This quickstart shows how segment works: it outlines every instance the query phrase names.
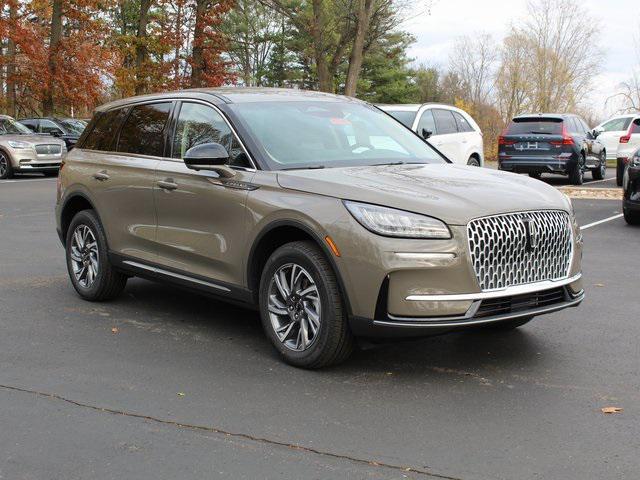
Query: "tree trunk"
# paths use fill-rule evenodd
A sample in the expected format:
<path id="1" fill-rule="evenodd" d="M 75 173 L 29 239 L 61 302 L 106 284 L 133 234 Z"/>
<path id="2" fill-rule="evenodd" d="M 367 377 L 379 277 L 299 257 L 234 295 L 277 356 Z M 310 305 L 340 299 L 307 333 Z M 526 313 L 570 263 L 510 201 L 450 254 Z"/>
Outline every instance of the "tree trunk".
<path id="1" fill-rule="evenodd" d="M 50 37 L 48 57 L 48 74 L 49 78 L 45 89 L 42 104 L 43 116 L 52 116 L 54 113 L 54 101 L 53 94 L 55 86 L 55 79 L 57 72 L 57 53 L 62 35 L 62 0 L 53 0 Z"/>
<path id="2" fill-rule="evenodd" d="M 11 26 L 11 34 L 8 39 L 7 48 L 7 53 L 8 61 L 6 69 L 7 106 L 7 111 L 10 116 L 15 117 L 17 112 L 16 105 L 16 87 L 15 83 L 16 65 L 16 45 L 13 39 L 15 32 L 15 27 L 14 23 L 17 18 L 17 8 L 15 2 L 9 2 L 9 15 Z"/>
<path id="3" fill-rule="evenodd" d="M 205 70 L 204 45 L 205 14 L 207 6 L 208 0 L 196 0 L 196 17 L 195 21 L 192 54 L 192 61 L 191 88 L 198 88 L 204 86 L 203 74 Z"/>
<path id="4" fill-rule="evenodd" d="M 135 94 L 137 95 L 145 93 L 147 85 L 144 69 L 147 56 L 147 49 L 146 45 L 147 35 L 147 29 L 149 12 L 151 5 L 151 0 L 140 0 L 140 9 L 138 21 L 138 26 L 136 35 L 135 56 L 135 69 L 136 75 Z"/>
<path id="5" fill-rule="evenodd" d="M 362 65 L 364 44 L 366 36 L 368 32 L 374 5 L 374 0 L 358 0 L 357 23 L 355 36 L 350 56 L 345 87 L 345 95 L 352 96 L 356 95 L 357 82 L 359 77 Z"/>
<path id="6" fill-rule="evenodd" d="M 319 90 L 325 92 L 333 92 L 333 83 L 329 72 L 329 68 L 327 60 L 323 38 L 325 27 L 325 14 L 323 10 L 323 0 L 313 0 L 312 4 L 313 10 L 313 16 L 311 28 L 313 40 L 313 44 L 316 67 L 319 86 Z"/>

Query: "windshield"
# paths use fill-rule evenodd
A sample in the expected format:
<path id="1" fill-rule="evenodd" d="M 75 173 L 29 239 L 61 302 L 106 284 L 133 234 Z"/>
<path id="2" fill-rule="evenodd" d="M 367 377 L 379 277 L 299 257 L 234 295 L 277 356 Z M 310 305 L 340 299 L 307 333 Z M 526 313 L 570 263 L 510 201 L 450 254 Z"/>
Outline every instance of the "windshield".
<path id="1" fill-rule="evenodd" d="M 385 111 L 406 126 L 410 128 L 412 127 L 416 114 L 416 112 L 403 110 L 387 110 Z"/>
<path id="2" fill-rule="evenodd" d="M 563 123 L 562 119 L 557 119 L 523 118 L 512 121 L 508 127 L 506 134 L 509 135 L 545 134 L 562 135 L 562 129 Z"/>
<path id="3" fill-rule="evenodd" d="M 281 102 L 244 103 L 229 105 L 262 151 L 264 157 L 272 170 L 390 164 L 394 163 L 447 163 L 442 157 L 420 138 L 384 113 L 373 107 L 363 104 L 347 102 L 292 101 Z"/>
<path id="4" fill-rule="evenodd" d="M 0 134 L 32 134 L 31 130 L 21 124 L 10 118 L 0 118 Z"/>
<path id="5" fill-rule="evenodd" d="M 81 135 L 86 126 L 86 123 L 80 120 L 72 119 L 61 119 L 57 122 L 62 125 L 66 131 L 70 134 Z"/>

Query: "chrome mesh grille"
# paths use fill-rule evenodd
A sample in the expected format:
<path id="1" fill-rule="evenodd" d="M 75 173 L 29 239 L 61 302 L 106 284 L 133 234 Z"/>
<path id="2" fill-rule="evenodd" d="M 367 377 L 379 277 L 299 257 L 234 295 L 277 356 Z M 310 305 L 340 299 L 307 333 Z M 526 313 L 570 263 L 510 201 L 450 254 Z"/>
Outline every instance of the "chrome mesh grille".
<path id="1" fill-rule="evenodd" d="M 484 291 L 500 289 L 512 286 L 551 280 L 558 280 L 568 276 L 573 249 L 572 232 L 569 215 L 562 211 L 533 211 L 485 217 L 471 221 L 467 227 L 467 231 L 471 258 L 480 287 Z"/>
<path id="2" fill-rule="evenodd" d="M 35 147 L 37 155 L 51 155 L 60 154 L 62 150 L 61 145 L 57 144 L 40 144 Z"/>

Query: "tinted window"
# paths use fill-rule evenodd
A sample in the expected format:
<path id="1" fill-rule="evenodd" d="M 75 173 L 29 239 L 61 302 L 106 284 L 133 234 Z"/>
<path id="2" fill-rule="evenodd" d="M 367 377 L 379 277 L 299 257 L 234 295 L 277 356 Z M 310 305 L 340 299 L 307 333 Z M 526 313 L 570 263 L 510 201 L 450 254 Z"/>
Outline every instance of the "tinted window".
<path id="1" fill-rule="evenodd" d="M 64 133 L 60 127 L 59 127 L 53 122 L 49 120 L 43 119 L 44 120 L 40 120 L 39 131 L 42 133 Z"/>
<path id="2" fill-rule="evenodd" d="M 164 138 L 163 132 L 172 106 L 171 102 L 139 105 L 132 108 L 130 113 L 122 127 L 119 138 L 117 151 L 120 152 L 153 156 L 163 156 Z"/>
<path id="3" fill-rule="evenodd" d="M 118 127 L 126 114 L 127 109 L 118 109 L 99 114 L 94 126 L 82 144 L 82 148 L 104 151 L 109 151 L 113 150 L 115 137 Z"/>
<path id="4" fill-rule="evenodd" d="M 417 133 L 422 136 L 423 129 L 432 134 L 437 133 L 434 119 L 433 114 L 431 110 L 425 110 L 422 114 L 419 121 L 417 129 Z"/>
<path id="5" fill-rule="evenodd" d="M 389 114 L 406 126 L 410 128 L 412 127 L 416 114 L 417 113 L 412 111 L 390 110 L 386 110 Z"/>
<path id="6" fill-rule="evenodd" d="M 516 119 L 510 123 L 506 133 L 508 135 L 546 134 L 561 135 L 562 133 L 562 126 L 563 124 L 561 119 L 550 119 L 528 118 L 523 118 L 521 119 Z"/>
<path id="7" fill-rule="evenodd" d="M 602 129 L 606 132 L 615 131 L 626 131 L 631 123 L 632 117 L 624 117 L 622 118 L 614 119 L 607 122 L 602 125 Z"/>
<path id="8" fill-rule="evenodd" d="M 471 126 L 465 117 L 457 112 L 452 112 L 455 118 L 457 126 L 458 131 L 461 132 L 470 132 L 474 131 L 473 127 Z"/>
<path id="9" fill-rule="evenodd" d="M 218 143 L 224 146 L 230 157 L 230 165 L 250 167 L 249 161 L 239 142 L 228 125 L 219 113 L 213 108 L 205 105 L 192 103 L 182 103 L 173 140 L 172 154 L 173 158 L 183 158 L 186 152 L 192 147 L 206 143 Z"/>
<path id="10" fill-rule="evenodd" d="M 433 113 L 437 132 L 438 135 L 443 134 L 457 133 L 457 126 L 453 115 L 451 111 L 447 110 L 437 109 L 433 109 Z"/>
<path id="11" fill-rule="evenodd" d="M 35 132 L 37 128 L 37 121 L 35 120 L 22 120 L 18 123 L 20 123 L 27 127 L 31 130 Z"/>

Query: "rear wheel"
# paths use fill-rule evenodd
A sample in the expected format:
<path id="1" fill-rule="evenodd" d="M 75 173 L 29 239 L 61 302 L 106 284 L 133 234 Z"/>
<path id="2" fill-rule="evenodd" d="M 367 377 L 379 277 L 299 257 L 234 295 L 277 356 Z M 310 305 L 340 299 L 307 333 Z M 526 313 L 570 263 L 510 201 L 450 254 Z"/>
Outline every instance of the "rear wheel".
<path id="1" fill-rule="evenodd" d="M 623 207 L 623 212 L 625 221 L 630 225 L 634 225 L 635 226 L 640 225 L 640 212 L 636 211 L 632 211 L 627 208 Z"/>
<path id="2" fill-rule="evenodd" d="M 569 172 L 569 176 L 570 182 L 574 185 L 582 185 L 584 180 L 584 165 L 585 161 L 582 155 L 577 163 L 573 166 Z"/>
<path id="3" fill-rule="evenodd" d="M 9 157 L 5 153 L 0 151 L 0 179 L 9 179 L 13 177 L 13 169 Z"/>
<path id="4" fill-rule="evenodd" d="M 83 210 L 76 214 L 72 220 L 66 235 L 66 255 L 68 271 L 72 284 L 79 295 L 83 298 L 90 301 L 101 301 L 113 299 L 121 293 L 127 282 L 127 276 L 115 270 L 109 262 L 106 238 L 104 231 L 97 216 L 93 210 Z"/>
<path id="5" fill-rule="evenodd" d="M 311 242 L 300 241 L 286 244 L 275 251 L 268 260 L 262 272 L 259 292 L 261 318 L 265 332 L 280 355 L 286 362 L 297 367 L 310 368 L 319 368 L 339 363 L 345 360 L 352 352 L 354 343 L 353 336 L 349 328 L 343 301 L 335 274 L 324 255 L 316 245 Z"/>
<path id="6" fill-rule="evenodd" d="M 467 165 L 471 166 L 480 167 L 480 163 L 478 159 L 474 156 L 471 156 L 468 161 Z"/>
<path id="7" fill-rule="evenodd" d="M 625 167 L 625 165 L 622 159 L 617 159 L 616 172 L 616 180 L 617 186 L 622 186 L 623 182 L 624 173 Z"/>
<path id="8" fill-rule="evenodd" d="M 600 156 L 600 163 L 598 167 L 592 170 L 592 178 L 595 180 L 601 180 L 605 178 L 606 172 L 606 153 L 603 151 Z"/>

